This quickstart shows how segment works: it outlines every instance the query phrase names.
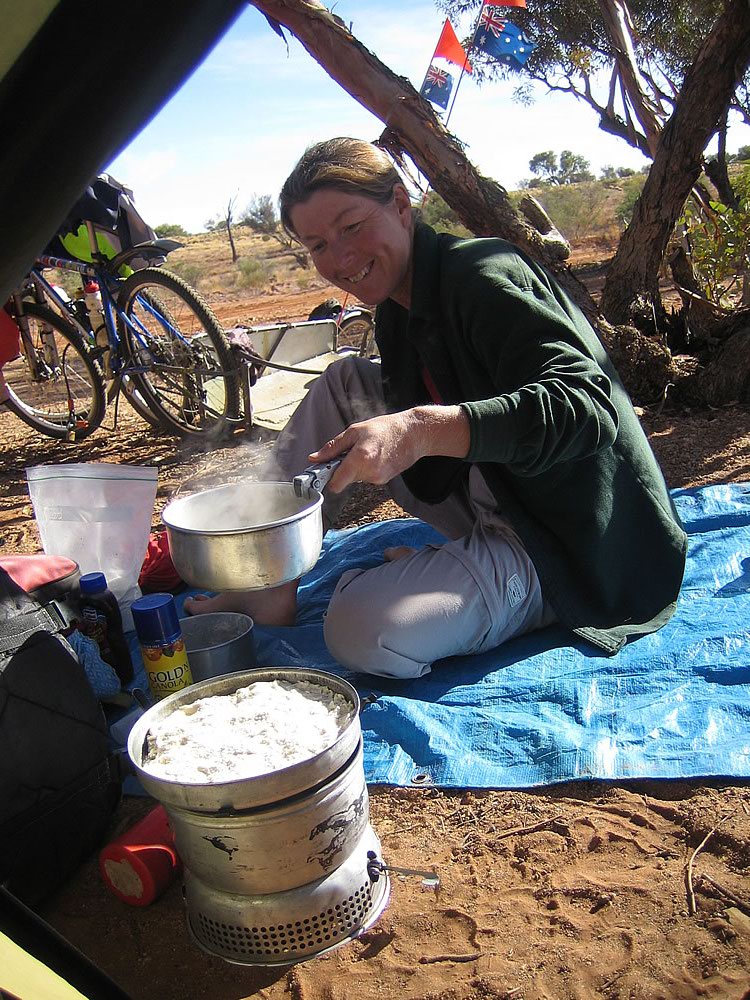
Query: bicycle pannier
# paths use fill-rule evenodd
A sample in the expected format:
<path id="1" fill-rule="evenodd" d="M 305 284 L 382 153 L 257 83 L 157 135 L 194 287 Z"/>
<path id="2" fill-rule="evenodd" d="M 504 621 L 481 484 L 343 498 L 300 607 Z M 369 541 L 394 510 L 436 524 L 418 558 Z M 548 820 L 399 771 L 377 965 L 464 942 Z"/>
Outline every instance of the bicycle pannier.
<path id="1" fill-rule="evenodd" d="M 145 221 L 135 207 L 133 192 L 108 174 L 104 173 L 97 176 L 78 199 L 55 236 L 45 249 L 45 253 L 52 256 L 71 257 L 83 261 L 91 262 L 90 244 L 85 225 L 87 221 L 94 224 L 99 250 L 110 260 L 120 252 L 141 243 L 157 239 L 156 233 Z M 128 263 L 128 273 L 155 263 L 154 258 L 133 258 Z"/>
<path id="2" fill-rule="evenodd" d="M 6 307 L 0 307 L 0 369 L 6 363 L 13 360 L 19 356 L 20 350 L 20 332 L 15 320 Z"/>

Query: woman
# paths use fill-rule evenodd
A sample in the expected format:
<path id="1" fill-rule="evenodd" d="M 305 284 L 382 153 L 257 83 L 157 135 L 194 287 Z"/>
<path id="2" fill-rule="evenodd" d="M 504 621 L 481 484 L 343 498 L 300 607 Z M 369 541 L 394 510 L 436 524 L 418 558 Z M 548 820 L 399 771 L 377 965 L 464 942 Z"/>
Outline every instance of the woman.
<path id="1" fill-rule="evenodd" d="M 388 157 L 372 144 L 342 137 L 313 146 L 304 154 L 281 190 L 281 222 L 309 251 L 318 272 L 337 287 L 377 307 L 376 332 L 382 365 L 354 357 L 337 363 L 318 379 L 276 443 L 269 476 L 289 480 L 307 464 L 345 456 L 327 486 L 323 517 L 333 524 L 348 486 L 358 481 L 385 484 L 403 507 L 439 529 L 450 541 L 418 550 L 387 550 L 383 566 L 343 573 L 330 603 L 323 630 L 330 652 L 347 668 L 396 677 L 420 676 L 442 657 L 483 651 L 556 620 L 606 653 L 616 652 L 626 640 L 662 627 L 674 610 L 684 568 L 686 540 L 661 473 L 625 391 L 591 326 L 545 270 L 500 239 L 459 240 L 415 221 L 406 187 Z M 293 624 L 297 584 L 274 589 L 191 601 L 188 611 L 243 610 L 265 624 Z"/>

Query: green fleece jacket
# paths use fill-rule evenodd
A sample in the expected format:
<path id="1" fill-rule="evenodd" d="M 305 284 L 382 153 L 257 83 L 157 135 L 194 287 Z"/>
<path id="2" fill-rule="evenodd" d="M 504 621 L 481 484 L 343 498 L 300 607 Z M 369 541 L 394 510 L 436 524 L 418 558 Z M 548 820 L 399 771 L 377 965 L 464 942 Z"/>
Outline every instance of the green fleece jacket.
<path id="1" fill-rule="evenodd" d="M 409 312 L 390 299 L 377 309 L 376 327 L 386 399 L 392 412 L 430 401 L 421 372 L 427 368 L 444 404 L 460 404 L 470 419 L 471 443 L 466 460 L 437 457 L 423 458 L 403 474 L 408 486 L 422 501 L 439 502 L 453 490 L 469 462 L 478 464 L 504 515 L 509 519 L 534 562 L 544 595 L 566 627 L 606 652 L 615 653 L 627 640 L 659 629 L 672 616 L 683 576 L 687 541 L 660 469 L 618 375 L 590 324 L 549 274 L 517 248 L 500 239 L 459 239 L 418 224 L 415 232 L 412 301 Z"/>

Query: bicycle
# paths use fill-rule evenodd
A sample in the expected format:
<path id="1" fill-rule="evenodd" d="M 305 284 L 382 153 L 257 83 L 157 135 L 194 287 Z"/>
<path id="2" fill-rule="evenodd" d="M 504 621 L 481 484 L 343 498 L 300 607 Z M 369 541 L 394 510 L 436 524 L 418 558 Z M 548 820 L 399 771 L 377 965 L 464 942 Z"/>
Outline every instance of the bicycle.
<path id="1" fill-rule="evenodd" d="M 221 325 L 200 295 L 178 276 L 159 266 L 149 265 L 124 277 L 121 272 L 136 257 L 159 263 L 180 244 L 168 239 L 135 244 L 108 260 L 98 250 L 93 224 L 86 222 L 93 263 L 41 254 L 25 281 L 12 297 L 12 312 L 19 328 L 20 354 L 2 370 L 10 393 L 6 406 L 23 421 L 49 436 L 70 441 L 82 440 L 101 425 L 108 403 L 117 400 L 120 390 L 139 415 L 152 424 L 183 436 L 220 436 L 240 422 L 239 369 Z M 51 268 L 72 272 L 97 283 L 102 299 L 98 322 L 86 308 L 83 297 L 71 300 L 46 278 L 42 271 Z"/>

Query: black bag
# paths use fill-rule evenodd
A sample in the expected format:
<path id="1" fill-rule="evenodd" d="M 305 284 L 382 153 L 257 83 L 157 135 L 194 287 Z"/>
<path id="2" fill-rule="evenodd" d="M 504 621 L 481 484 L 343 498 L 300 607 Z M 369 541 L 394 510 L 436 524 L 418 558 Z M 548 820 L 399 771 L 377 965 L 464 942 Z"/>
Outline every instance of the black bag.
<path id="1" fill-rule="evenodd" d="M 18 898 L 33 906 L 59 887 L 101 843 L 121 795 L 122 777 L 119 756 L 111 752 L 104 713 L 72 648 L 61 634 L 67 623 L 54 602 L 43 607 L 0 569 L 0 882 Z"/>

